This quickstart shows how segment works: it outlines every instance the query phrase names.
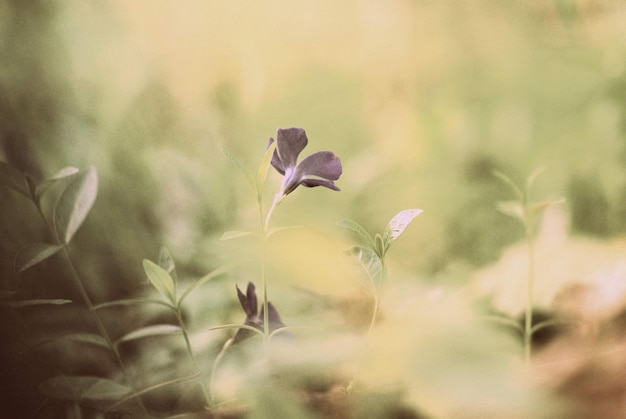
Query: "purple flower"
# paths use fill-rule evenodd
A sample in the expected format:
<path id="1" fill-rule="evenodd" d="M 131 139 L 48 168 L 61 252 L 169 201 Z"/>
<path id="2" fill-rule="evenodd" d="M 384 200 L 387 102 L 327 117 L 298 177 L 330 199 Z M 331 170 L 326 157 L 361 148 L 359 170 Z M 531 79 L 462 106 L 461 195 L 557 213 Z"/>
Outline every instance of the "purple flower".
<path id="1" fill-rule="evenodd" d="M 300 128 L 277 129 L 277 145 L 271 163 L 278 172 L 285 176 L 281 186 L 282 196 L 287 195 L 292 192 L 300 185 L 310 187 L 323 186 L 336 191 L 340 190 L 333 181 L 337 181 L 342 173 L 341 162 L 335 154 L 329 151 L 322 151 L 311 154 L 297 164 L 298 156 L 307 145 L 308 141 L 305 131 Z M 270 137 L 269 144 L 273 143 L 274 139 Z"/>
<path id="2" fill-rule="evenodd" d="M 246 318 L 244 324 L 255 328 L 263 332 L 264 310 L 262 306 L 259 314 L 258 309 L 258 302 L 254 284 L 249 281 L 245 295 L 238 287 L 236 287 L 239 300 L 246 314 Z M 285 326 L 280 317 L 277 311 L 272 304 L 268 302 L 268 309 L 269 331 L 271 332 Z M 255 334 L 253 331 L 244 328 L 238 330 L 233 338 L 233 344 L 248 338 Z"/>

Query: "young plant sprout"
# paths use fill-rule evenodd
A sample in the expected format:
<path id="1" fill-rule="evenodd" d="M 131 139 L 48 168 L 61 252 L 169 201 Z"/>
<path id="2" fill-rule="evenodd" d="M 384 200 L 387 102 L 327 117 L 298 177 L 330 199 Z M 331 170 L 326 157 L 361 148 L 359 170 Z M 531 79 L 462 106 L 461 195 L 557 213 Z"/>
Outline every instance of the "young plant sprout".
<path id="1" fill-rule="evenodd" d="M 387 275 L 387 270 L 385 258 L 388 251 L 391 245 L 404 231 L 410 222 L 416 217 L 424 211 L 420 209 L 408 209 L 400 212 L 393 217 L 382 234 L 377 233 L 373 238 L 363 227 L 354 221 L 350 220 L 339 221 L 337 224 L 356 233 L 364 243 L 364 245 L 356 245 L 349 249 L 349 253 L 357 259 L 367 274 L 367 281 L 364 281 L 364 286 L 372 295 L 374 302 L 374 306 L 367 334 L 368 339 L 375 324 L 379 309 L 383 285 L 386 281 Z M 354 385 L 355 379 L 353 379 L 347 387 L 347 391 L 351 391 Z"/>
<path id="2" fill-rule="evenodd" d="M 531 360 L 532 338 L 533 334 L 544 327 L 551 325 L 553 321 L 542 322 L 533 326 L 534 285 L 535 273 L 534 239 L 537 222 L 548 207 L 556 204 L 563 203 L 564 199 L 536 202 L 530 202 L 530 191 L 533 184 L 537 177 L 543 172 L 544 168 L 540 167 L 532 172 L 527 178 L 523 189 L 519 186 L 509 177 L 501 172 L 495 171 L 494 175 L 504 181 L 511 189 L 514 193 L 517 199 L 510 201 L 500 202 L 497 209 L 501 212 L 518 220 L 523 224 L 524 228 L 528 254 L 528 270 L 526 303 L 524 321 L 524 326 L 522 331 L 523 339 L 524 355 L 527 362 Z"/>

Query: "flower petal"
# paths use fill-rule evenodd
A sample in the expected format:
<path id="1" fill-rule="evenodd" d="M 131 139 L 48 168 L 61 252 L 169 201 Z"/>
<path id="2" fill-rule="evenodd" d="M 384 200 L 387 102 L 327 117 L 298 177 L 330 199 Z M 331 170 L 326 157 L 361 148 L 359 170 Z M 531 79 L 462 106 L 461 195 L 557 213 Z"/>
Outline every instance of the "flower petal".
<path id="1" fill-rule="evenodd" d="M 340 188 L 335 185 L 332 181 L 324 179 L 312 178 L 306 178 L 302 180 L 301 179 L 300 184 L 306 187 L 310 187 L 323 186 L 336 191 L 340 191 Z"/>
<path id="2" fill-rule="evenodd" d="M 236 285 L 236 288 L 239 300 L 247 316 L 247 318 L 256 317 L 258 310 L 257 299 L 255 291 L 255 287 L 253 283 L 249 281 L 246 292 L 246 296 Z"/>
<path id="3" fill-rule="evenodd" d="M 285 175 L 285 168 L 278 154 L 277 149 L 276 149 L 273 154 L 271 162 L 272 166 L 282 175 Z M 270 138 L 267 148 L 269 148 L 274 141 L 275 141 L 274 138 Z"/>
<path id="4" fill-rule="evenodd" d="M 302 150 L 306 147 L 308 140 L 304 129 L 298 128 L 289 128 L 285 129 L 277 129 L 277 147 L 274 156 L 279 157 L 278 158 L 282 164 L 283 171 L 290 167 L 295 167 L 297 162 L 298 157 Z M 274 163 L 274 157 L 271 162 Z"/>
<path id="5" fill-rule="evenodd" d="M 333 153 L 329 151 L 321 151 L 312 154 L 305 158 L 296 168 L 296 178 L 307 178 L 310 176 L 314 176 L 330 180 L 338 180 L 342 173 L 342 167 L 339 158 Z"/>

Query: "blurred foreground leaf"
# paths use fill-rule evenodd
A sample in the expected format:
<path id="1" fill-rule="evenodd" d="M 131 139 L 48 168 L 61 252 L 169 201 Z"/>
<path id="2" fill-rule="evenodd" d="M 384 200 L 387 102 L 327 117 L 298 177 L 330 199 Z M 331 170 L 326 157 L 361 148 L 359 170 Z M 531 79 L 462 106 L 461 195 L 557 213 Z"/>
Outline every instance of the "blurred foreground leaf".
<path id="1" fill-rule="evenodd" d="M 15 257 L 14 266 L 14 271 L 20 273 L 38 263 L 43 261 L 56 253 L 63 248 L 63 244 L 56 245 L 45 243 L 34 243 L 20 250 Z"/>
<path id="2" fill-rule="evenodd" d="M 6 186 L 23 195 L 30 199 L 31 198 L 28 186 L 26 182 L 25 176 L 12 166 L 3 161 L 0 161 L 0 182 Z"/>
<path id="3" fill-rule="evenodd" d="M 149 337 L 159 336 L 180 333 L 182 332 L 182 328 L 178 326 L 174 325 L 166 324 L 157 325 L 149 326 L 136 330 L 125 335 L 119 339 L 118 343 L 131 341 L 132 340 L 141 339 Z"/>
<path id="4" fill-rule="evenodd" d="M 41 383 L 39 387 L 41 392 L 45 395 L 52 398 L 61 400 L 74 401 L 88 400 L 97 401 L 111 401 L 120 399 L 130 393 L 131 388 L 111 380 L 99 377 L 89 376 L 56 376 Z"/>
<path id="5" fill-rule="evenodd" d="M 1 301 L 0 302 L 0 306 L 5 306 L 13 308 L 19 308 L 37 305 L 61 305 L 65 304 L 72 303 L 72 300 L 62 299 L 29 299 L 27 300 Z"/>
<path id="6" fill-rule="evenodd" d="M 85 219 L 92 207 L 97 194 L 98 184 L 98 180 L 96 172 L 94 168 L 90 168 L 85 171 L 71 176 L 72 180 L 59 197 L 54 209 L 54 225 L 60 241 L 65 244 L 69 243 L 72 238 Z"/>

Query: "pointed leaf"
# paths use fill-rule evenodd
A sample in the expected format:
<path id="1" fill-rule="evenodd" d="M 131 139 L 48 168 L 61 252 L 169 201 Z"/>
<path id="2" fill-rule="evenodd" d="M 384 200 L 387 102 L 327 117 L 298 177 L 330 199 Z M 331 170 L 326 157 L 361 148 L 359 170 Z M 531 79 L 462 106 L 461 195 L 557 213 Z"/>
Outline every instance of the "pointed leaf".
<path id="1" fill-rule="evenodd" d="M 173 279 L 168 272 L 153 262 L 144 258 L 143 263 L 144 270 L 150 281 L 160 294 L 166 297 L 172 304 L 176 305 L 176 285 Z"/>
<path id="2" fill-rule="evenodd" d="M 163 324 L 159 325 L 155 325 L 149 326 L 136 330 L 125 335 L 118 340 L 118 343 L 127 342 L 132 340 L 141 339 L 149 337 L 160 336 L 174 334 L 178 333 L 182 333 L 183 329 L 179 326 L 167 324 Z"/>
<path id="3" fill-rule="evenodd" d="M 266 238 L 268 238 L 278 232 L 290 229 L 295 229 L 304 227 L 301 225 L 296 225 L 294 226 L 287 226 L 272 228 L 268 230 L 266 234 Z"/>
<path id="4" fill-rule="evenodd" d="M 415 217 L 416 217 L 424 211 L 421 209 L 408 209 L 400 212 L 395 216 L 391 220 L 386 228 L 384 233 L 384 237 L 385 251 L 393 241 L 395 241 L 403 232 Z"/>
<path id="5" fill-rule="evenodd" d="M 163 246 L 160 251 L 159 260 L 158 265 L 163 268 L 167 272 L 168 272 L 175 282 L 177 281 L 177 277 L 174 260 L 168 250 Z"/>
<path id="6" fill-rule="evenodd" d="M 497 177 L 506 183 L 512 190 L 515 194 L 517 198 L 520 202 L 524 202 L 525 197 L 524 193 L 518 185 L 509 177 L 503 173 L 496 170 L 493 170 L 493 175 Z"/>
<path id="7" fill-rule="evenodd" d="M 265 183 L 268 170 L 277 144 L 276 142 L 272 142 L 267 149 L 262 159 L 257 172 L 256 183 L 256 187 L 257 193 L 259 197 L 262 195 L 263 187 Z"/>
<path id="8" fill-rule="evenodd" d="M 535 181 L 539 175 L 543 173 L 545 171 L 545 167 L 542 166 L 537 168 L 527 177 L 525 184 L 525 193 L 526 199 L 529 199 L 530 190 Z"/>
<path id="9" fill-rule="evenodd" d="M 381 259 L 383 259 L 385 255 L 387 247 L 388 247 L 385 243 L 382 236 L 378 233 L 377 233 L 374 238 L 375 244 L 375 251 Z"/>
<path id="10" fill-rule="evenodd" d="M 565 203 L 565 199 L 561 199 L 557 200 L 545 201 L 533 203 L 527 206 L 528 216 L 533 218 L 538 216 L 544 213 L 546 209 L 552 206 L 559 204 Z"/>
<path id="11" fill-rule="evenodd" d="M 94 401 L 112 401 L 120 399 L 131 392 L 131 388 L 111 380 L 99 377 L 89 376 L 63 376 L 59 375 L 49 379 L 40 384 L 39 389 L 45 396 L 60 400 L 75 401 L 91 400 Z"/>
<path id="12" fill-rule="evenodd" d="M 14 268 L 15 272 L 20 273 L 34 265 L 52 256 L 64 247 L 64 245 L 56 245 L 45 243 L 34 243 L 20 250 L 16 255 L 14 262 Z"/>
<path id="13" fill-rule="evenodd" d="M 60 337 L 59 340 L 65 340 L 83 343 L 94 345 L 107 349 L 109 349 L 109 345 L 106 339 L 100 335 L 88 333 L 75 333 Z"/>
<path id="14" fill-rule="evenodd" d="M 222 234 L 222 235 L 219 240 L 228 240 L 232 239 L 251 235 L 255 233 L 256 232 L 246 231 L 241 231 L 231 230 L 233 231 L 228 231 Z"/>
<path id="15" fill-rule="evenodd" d="M 351 255 L 358 261 L 360 265 L 365 271 L 369 280 L 366 285 L 371 291 L 375 291 L 382 283 L 383 277 L 381 260 L 374 250 L 363 246 L 354 246 L 347 252 Z"/>
<path id="16" fill-rule="evenodd" d="M 373 239 L 365 229 L 361 225 L 354 221 L 350 220 L 344 220 L 337 222 L 337 226 L 338 225 L 354 232 L 368 245 L 373 249 L 375 248 L 375 244 Z"/>
<path id="17" fill-rule="evenodd" d="M 179 304 L 182 304 L 183 301 L 190 293 L 210 280 L 231 270 L 237 265 L 235 264 L 229 264 L 224 266 L 223 266 L 214 270 L 213 271 L 197 280 L 184 291 L 179 300 Z"/>
<path id="18" fill-rule="evenodd" d="M 158 304 L 175 310 L 177 308 L 170 303 L 158 299 L 140 298 L 136 298 L 134 299 L 129 299 L 117 300 L 101 303 L 94 306 L 94 309 L 98 310 L 104 308 L 120 306 L 127 306 L 141 304 Z"/>
<path id="19" fill-rule="evenodd" d="M 49 178 L 40 183 L 35 189 L 34 197 L 40 198 L 50 186 L 60 179 L 73 175 L 80 171 L 75 167 L 67 167 L 62 169 Z"/>
<path id="20" fill-rule="evenodd" d="M 496 209 L 500 212 L 504 214 L 520 220 L 524 222 L 525 218 L 524 217 L 524 209 L 521 203 L 517 201 L 502 201 L 497 203 Z"/>
<path id="21" fill-rule="evenodd" d="M 4 161 L 0 161 L 0 183 L 27 197 L 27 198 L 32 199 L 29 190 L 25 177 L 22 173 Z"/>
<path id="22" fill-rule="evenodd" d="M 74 178 L 60 196 L 55 208 L 54 224 L 59 239 L 65 244 L 69 243 L 72 238 L 85 219 L 91 209 L 97 195 L 98 183 L 97 175 L 94 168 L 90 168 L 85 171 L 71 176 Z"/>
<path id="23" fill-rule="evenodd" d="M 32 306 L 37 305 L 61 305 L 65 304 L 72 303 L 72 300 L 62 299 L 30 299 L 26 300 L 4 301 L 0 301 L 0 306 L 4 306 L 14 308 L 19 308 Z"/>
<path id="24" fill-rule="evenodd" d="M 252 175 L 248 169 L 242 165 L 240 161 L 231 153 L 224 149 L 222 151 L 226 156 L 240 172 L 243 176 L 248 186 L 253 193 L 256 193 L 256 188 L 255 181 Z"/>

